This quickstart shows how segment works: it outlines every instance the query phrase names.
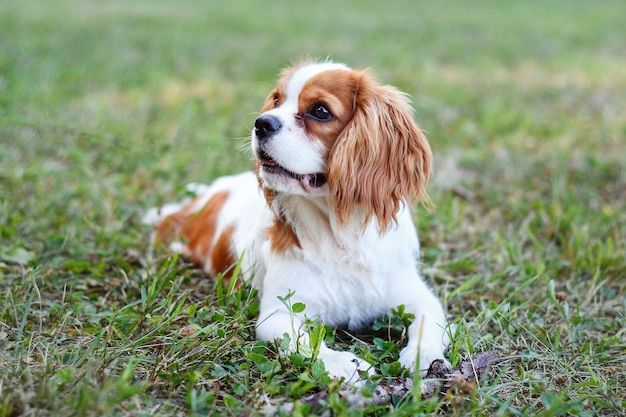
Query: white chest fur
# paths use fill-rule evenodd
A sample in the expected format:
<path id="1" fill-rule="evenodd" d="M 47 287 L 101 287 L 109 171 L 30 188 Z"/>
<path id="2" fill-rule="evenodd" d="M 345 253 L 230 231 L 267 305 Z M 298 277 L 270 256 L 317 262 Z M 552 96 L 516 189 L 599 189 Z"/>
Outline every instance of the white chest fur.
<path id="1" fill-rule="evenodd" d="M 389 285 L 396 285 L 397 280 L 419 280 L 416 257 L 420 249 L 409 211 L 400 214 L 398 224 L 381 236 L 374 226 L 361 229 L 360 225 L 351 229 L 342 229 L 340 234 L 334 233 L 332 221 L 319 221 L 307 230 L 296 230 L 302 247 L 278 254 L 272 253 L 267 243 L 263 251 L 267 270 L 261 286 L 262 299 L 266 301 L 266 308 L 278 298 L 293 293 L 291 300 L 304 303 L 306 307 L 304 314 L 310 318 L 318 318 L 330 326 L 345 325 L 351 328 L 362 327 L 395 306 L 389 306 Z"/>

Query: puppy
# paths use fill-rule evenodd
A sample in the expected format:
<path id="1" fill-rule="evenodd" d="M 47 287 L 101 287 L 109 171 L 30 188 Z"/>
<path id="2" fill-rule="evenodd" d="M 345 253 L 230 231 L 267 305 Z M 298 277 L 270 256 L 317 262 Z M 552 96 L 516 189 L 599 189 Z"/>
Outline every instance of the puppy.
<path id="1" fill-rule="evenodd" d="M 172 204 L 148 213 L 147 220 L 156 225 L 157 236 L 211 275 L 231 276 L 239 260 L 243 277 L 252 277 L 252 284 L 260 293 L 260 313 L 256 326 L 257 339 L 274 340 L 289 336 L 292 350 L 309 341 L 304 324 L 306 319 L 317 319 L 330 326 L 344 325 L 355 330 L 400 305 L 416 317 L 408 329 L 408 342 L 399 355 L 400 364 L 411 370 L 425 370 L 434 359 L 443 359 L 443 352 L 449 341 L 443 307 L 418 274 L 419 242 L 412 220 L 411 204 L 420 200 L 427 203 L 426 188 L 431 168 L 431 153 L 428 141 L 413 120 L 412 111 L 406 96 L 392 87 L 379 84 L 369 72 L 330 62 L 308 62 L 283 70 L 275 88 L 266 99 L 251 135 L 251 146 L 255 159 L 256 171 L 217 179 L 211 186 L 191 185 L 196 198 L 182 204 Z M 322 343 L 318 354 L 331 376 L 352 384 L 360 380 L 359 371 L 374 372 L 370 365 L 351 353 L 332 350 Z M 302 313 L 291 312 L 279 298 L 290 295 L 290 303 L 303 303 L 306 307 Z"/>

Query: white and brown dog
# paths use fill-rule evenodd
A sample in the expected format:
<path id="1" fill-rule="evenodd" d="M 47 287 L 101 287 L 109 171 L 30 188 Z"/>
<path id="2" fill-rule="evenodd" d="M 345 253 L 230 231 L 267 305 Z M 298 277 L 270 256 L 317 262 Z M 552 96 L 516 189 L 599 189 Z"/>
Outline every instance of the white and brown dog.
<path id="1" fill-rule="evenodd" d="M 290 335 L 292 346 L 309 341 L 303 325 L 305 318 L 318 319 L 327 324 L 359 328 L 401 304 L 416 317 L 408 330 L 408 343 L 401 352 L 399 360 L 407 369 L 414 370 L 419 356 L 418 370 L 425 370 L 433 360 L 442 358 L 449 339 L 446 329 L 446 318 L 440 302 L 422 280 L 418 271 L 419 243 L 412 219 L 411 202 L 427 200 L 426 188 L 431 168 L 431 152 L 427 140 L 413 120 L 411 107 L 406 97 L 393 87 L 380 85 L 369 72 L 330 62 L 316 63 L 307 62 L 285 70 L 264 105 L 252 131 L 251 145 L 256 161 L 256 171 L 217 179 L 211 186 L 194 185 L 195 199 L 182 204 L 172 204 L 148 213 L 147 220 L 157 225 L 157 235 L 173 249 L 188 257 L 211 275 L 223 274 L 228 278 L 240 257 L 243 276 L 250 277 L 260 296 L 260 314 L 256 326 L 257 339 L 272 340 Z M 359 371 L 373 372 L 370 365 L 349 352 L 335 351 L 322 344 L 318 353 L 331 376 L 353 383 L 359 379 Z M 304 303 L 305 312 L 293 315 L 279 298 L 291 294 L 291 302 Z"/>

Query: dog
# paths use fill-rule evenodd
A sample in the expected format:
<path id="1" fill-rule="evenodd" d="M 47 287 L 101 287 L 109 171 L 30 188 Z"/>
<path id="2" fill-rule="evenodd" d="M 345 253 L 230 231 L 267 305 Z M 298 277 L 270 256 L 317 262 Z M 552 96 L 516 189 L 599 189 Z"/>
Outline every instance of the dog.
<path id="1" fill-rule="evenodd" d="M 155 225 L 158 238 L 202 268 L 208 275 L 231 278 L 238 264 L 242 276 L 249 277 L 260 298 L 260 311 L 256 326 L 257 339 L 271 341 L 289 336 L 291 350 L 310 342 L 305 325 L 310 318 L 331 325 L 358 329 L 402 304 L 416 318 L 408 328 L 408 342 L 399 355 L 399 362 L 410 370 L 425 371 L 433 360 L 442 359 L 449 340 L 446 317 L 442 305 L 420 276 L 418 268 L 420 247 L 411 209 L 419 201 L 428 205 L 426 189 L 432 163 L 430 146 L 425 136 L 415 123 L 408 97 L 395 88 L 379 83 L 368 70 L 355 70 L 339 63 L 309 61 L 289 67 L 281 73 L 276 87 L 267 98 L 251 132 L 251 147 L 255 161 L 255 171 L 218 178 L 210 186 L 194 184 L 189 188 L 197 197 L 181 204 L 170 204 L 147 213 L 147 221 Z M 353 384 L 376 372 L 370 364 L 349 352 L 332 350 L 322 342 L 318 354 L 330 376 Z M 292 303 L 301 303 L 306 307 L 303 312 L 290 310 L 285 297 Z"/>

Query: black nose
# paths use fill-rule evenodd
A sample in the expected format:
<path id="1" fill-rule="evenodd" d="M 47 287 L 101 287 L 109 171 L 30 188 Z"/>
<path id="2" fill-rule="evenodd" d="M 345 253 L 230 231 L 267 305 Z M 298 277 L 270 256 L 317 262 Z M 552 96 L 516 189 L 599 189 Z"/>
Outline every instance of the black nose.
<path id="1" fill-rule="evenodd" d="M 260 140 L 266 140 L 270 138 L 282 128 L 282 125 L 279 119 L 274 116 L 268 115 L 264 115 L 256 119 L 255 124 L 255 129 L 256 137 Z"/>

